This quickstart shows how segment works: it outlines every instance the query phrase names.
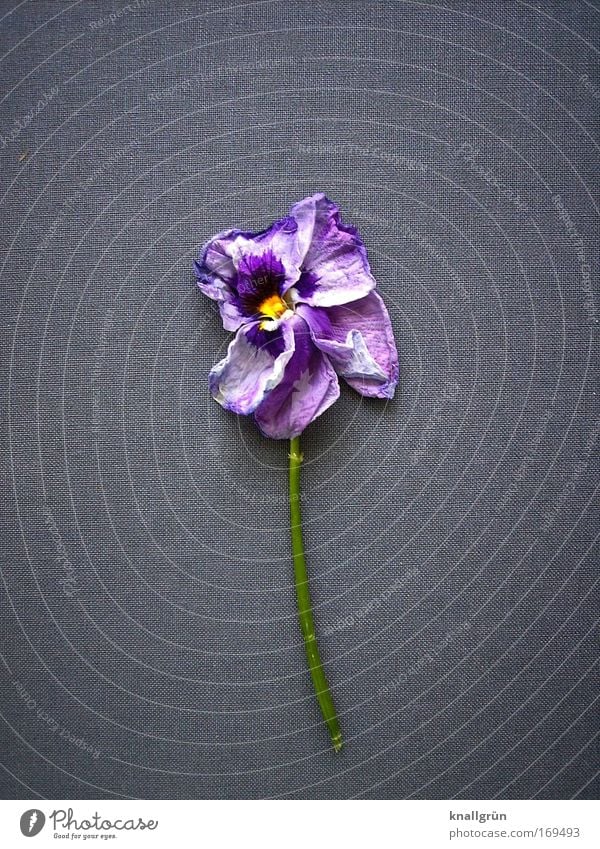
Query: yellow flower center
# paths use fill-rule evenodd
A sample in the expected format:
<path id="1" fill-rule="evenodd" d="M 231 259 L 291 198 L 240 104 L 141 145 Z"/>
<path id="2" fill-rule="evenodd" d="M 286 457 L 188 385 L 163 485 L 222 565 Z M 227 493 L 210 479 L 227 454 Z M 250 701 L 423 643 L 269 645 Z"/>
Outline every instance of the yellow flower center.
<path id="1" fill-rule="evenodd" d="M 279 319 L 288 308 L 288 306 L 278 294 L 272 294 L 260 303 L 258 309 L 260 314 L 270 319 Z"/>

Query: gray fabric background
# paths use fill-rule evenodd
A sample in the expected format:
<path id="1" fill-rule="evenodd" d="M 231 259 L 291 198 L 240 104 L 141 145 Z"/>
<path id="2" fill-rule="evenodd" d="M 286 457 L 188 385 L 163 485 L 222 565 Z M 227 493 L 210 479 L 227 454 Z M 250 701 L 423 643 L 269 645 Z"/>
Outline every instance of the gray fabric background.
<path id="1" fill-rule="evenodd" d="M 0 121 L 3 207 L 0 224 L 3 337 L 3 569 L 1 787 L 4 797 L 588 798 L 597 794 L 595 645 L 598 503 L 597 295 L 590 290 L 598 270 L 597 142 L 599 7 L 589 2 L 282 2 L 3 2 Z M 224 226 L 264 227 L 307 193 L 326 191 L 362 233 L 392 318 L 402 364 L 400 391 L 390 404 L 364 400 L 350 391 L 305 433 L 304 507 L 306 539 L 321 647 L 343 723 L 347 748 L 337 757 L 329 749 L 308 678 L 296 619 L 287 528 L 286 444 L 265 441 L 251 424 L 221 410 L 207 395 L 207 373 L 229 341 L 212 306 L 194 287 L 190 264 L 198 245 Z"/>

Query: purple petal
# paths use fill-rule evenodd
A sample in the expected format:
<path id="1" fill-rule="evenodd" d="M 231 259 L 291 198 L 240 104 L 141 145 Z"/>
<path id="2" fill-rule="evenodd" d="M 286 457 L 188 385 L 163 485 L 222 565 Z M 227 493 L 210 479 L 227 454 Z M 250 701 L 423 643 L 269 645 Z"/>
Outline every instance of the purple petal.
<path id="1" fill-rule="evenodd" d="M 307 426 L 337 400 L 340 391 L 337 376 L 327 356 L 317 349 L 314 345 L 307 325 L 298 315 L 286 323 L 292 327 L 295 339 L 294 353 L 286 366 L 283 379 L 264 399 L 255 412 L 255 419 L 260 429 L 265 436 L 276 439 L 289 439 L 302 433 Z"/>
<path id="2" fill-rule="evenodd" d="M 207 275 L 211 278 L 216 275 L 225 282 L 233 282 L 237 274 L 238 264 L 241 257 L 249 253 L 262 253 L 270 247 L 276 255 L 286 254 L 290 249 L 297 252 L 296 246 L 298 225 L 293 217 L 287 216 L 275 222 L 263 231 L 256 232 L 230 229 L 218 234 L 202 247 L 196 267 L 198 276 Z"/>
<path id="3" fill-rule="evenodd" d="M 286 339 L 284 332 L 285 321 L 281 323 L 278 327 L 272 330 L 267 330 L 261 327 L 262 321 L 256 321 L 249 324 L 246 333 L 246 339 L 258 348 L 265 348 L 274 358 L 285 350 L 286 346 Z"/>
<path id="4" fill-rule="evenodd" d="M 293 217 L 287 216 L 275 222 L 265 230 L 256 233 L 234 229 L 218 234 L 201 249 L 199 258 L 195 265 L 197 275 L 201 283 L 212 284 L 215 277 L 229 284 L 235 283 L 240 260 L 247 255 L 262 254 L 270 248 L 276 256 L 282 260 L 284 265 L 298 265 L 300 260 L 297 238 L 298 225 Z"/>
<path id="5" fill-rule="evenodd" d="M 298 223 L 297 243 L 301 250 L 307 249 L 303 260 L 303 271 L 309 273 L 309 277 L 304 276 L 299 288 L 295 290 L 296 299 L 317 307 L 327 307 L 347 303 L 365 297 L 376 285 L 370 270 L 366 249 L 356 229 L 341 222 L 338 207 L 322 193 L 308 197 L 294 206 L 290 212 Z"/>
<path id="6" fill-rule="evenodd" d="M 310 271 L 303 269 L 297 282 L 294 287 L 295 300 L 299 302 L 305 302 L 314 294 L 318 281 L 318 277 Z"/>
<path id="7" fill-rule="evenodd" d="M 218 303 L 225 330 L 235 331 L 247 320 L 242 313 L 232 290 L 232 285 L 238 275 L 231 256 L 228 252 L 237 237 L 244 234 L 238 230 L 229 230 L 217 235 L 201 249 L 199 259 L 194 264 L 198 287 L 207 296 Z"/>
<path id="8" fill-rule="evenodd" d="M 387 376 L 370 353 L 361 332 L 354 327 L 347 331 L 345 338 L 341 341 L 340 327 L 334 329 L 328 316 L 328 309 L 320 308 L 315 308 L 300 304 L 297 311 L 304 317 L 312 331 L 314 342 L 322 351 L 328 355 L 337 373 L 346 378 L 372 378 L 381 383 L 387 381 Z"/>
<path id="9" fill-rule="evenodd" d="M 246 262 L 246 267 L 250 257 L 265 254 L 269 249 L 282 266 L 285 274 L 285 280 L 281 287 L 283 292 L 295 283 L 300 275 L 301 256 L 297 238 L 298 225 L 294 217 L 288 216 L 277 221 L 265 230 L 257 233 L 232 229 L 220 233 L 203 246 L 198 259 L 194 264 L 198 285 L 202 292 L 210 298 L 218 302 L 225 329 L 236 330 L 248 320 L 238 302 L 236 290 L 240 263 Z"/>
<path id="10" fill-rule="evenodd" d="M 220 299 L 211 295 L 210 288 L 214 283 L 232 282 L 235 278 L 237 272 L 232 260 L 231 246 L 239 236 L 251 237 L 253 235 L 234 228 L 220 233 L 214 237 L 201 248 L 198 260 L 194 264 L 200 287 L 206 286 L 207 290 L 205 293 L 216 300 Z"/>
<path id="11" fill-rule="evenodd" d="M 392 398 L 398 381 L 398 355 L 388 312 L 379 294 L 373 291 L 363 298 L 346 305 L 320 309 L 299 305 L 297 310 L 309 325 L 315 345 L 328 356 L 336 371 L 359 393 L 369 397 Z"/>
<path id="12" fill-rule="evenodd" d="M 317 215 L 317 206 L 326 200 L 324 193 L 319 193 L 305 198 L 294 205 L 290 211 L 290 215 L 294 218 L 297 223 L 297 241 L 301 257 L 301 261 L 305 259 L 311 244 L 315 227 L 315 223 Z"/>
<path id="13" fill-rule="evenodd" d="M 283 379 L 286 365 L 294 353 L 295 338 L 291 327 L 285 321 L 282 326 L 282 334 L 284 341 L 284 348 L 273 351 L 270 345 L 259 347 L 246 337 L 251 332 L 253 325 L 247 325 L 239 329 L 233 341 L 229 344 L 227 356 L 213 367 L 209 375 L 209 384 L 212 395 L 224 408 L 238 414 L 247 415 L 253 412 L 263 400 Z"/>

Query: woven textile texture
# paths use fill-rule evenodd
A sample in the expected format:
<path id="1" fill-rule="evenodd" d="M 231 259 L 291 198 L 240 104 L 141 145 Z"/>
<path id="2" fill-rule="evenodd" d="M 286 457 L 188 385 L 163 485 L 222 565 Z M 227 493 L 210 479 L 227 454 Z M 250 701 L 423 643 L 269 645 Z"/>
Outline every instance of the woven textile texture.
<path id="1" fill-rule="evenodd" d="M 0 102 L 3 487 L 0 780 L 4 798 L 589 798 L 597 795 L 595 646 L 598 510 L 598 199 L 599 5 L 581 0 L 549 2 L 262 0 L 83 2 L 0 0 L 2 97 Z M 229 342 L 214 306 L 195 287 L 191 264 L 201 243 L 225 227 L 263 228 L 303 197 L 321 190 L 362 233 L 392 321 L 402 363 L 399 390 L 391 403 L 363 399 L 350 390 L 304 433 L 303 514 L 317 630 L 347 745 L 334 756 L 312 691 L 296 616 L 288 527 L 286 443 L 263 439 L 252 422 L 223 411 L 209 396 L 206 376 Z"/>

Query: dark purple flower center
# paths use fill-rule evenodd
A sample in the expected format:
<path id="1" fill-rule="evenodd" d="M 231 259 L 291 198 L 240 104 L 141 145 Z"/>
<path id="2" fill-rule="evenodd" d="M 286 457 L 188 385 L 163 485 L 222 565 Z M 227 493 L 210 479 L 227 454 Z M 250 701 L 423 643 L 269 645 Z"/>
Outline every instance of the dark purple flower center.
<path id="1" fill-rule="evenodd" d="M 241 312 L 248 317 L 271 319 L 278 319 L 288 308 L 283 296 L 283 292 L 285 281 L 285 270 L 281 261 L 269 250 L 260 255 L 245 255 L 239 262 L 236 286 L 239 305 Z"/>
<path id="2" fill-rule="evenodd" d="M 259 255 L 246 255 L 239 261 L 237 279 L 235 284 L 238 307 L 243 315 L 257 320 L 248 329 L 246 338 L 258 348 L 267 350 L 274 358 L 284 350 L 284 342 L 281 330 L 277 321 L 290 308 L 284 297 L 285 269 L 281 262 L 270 249 Z"/>

